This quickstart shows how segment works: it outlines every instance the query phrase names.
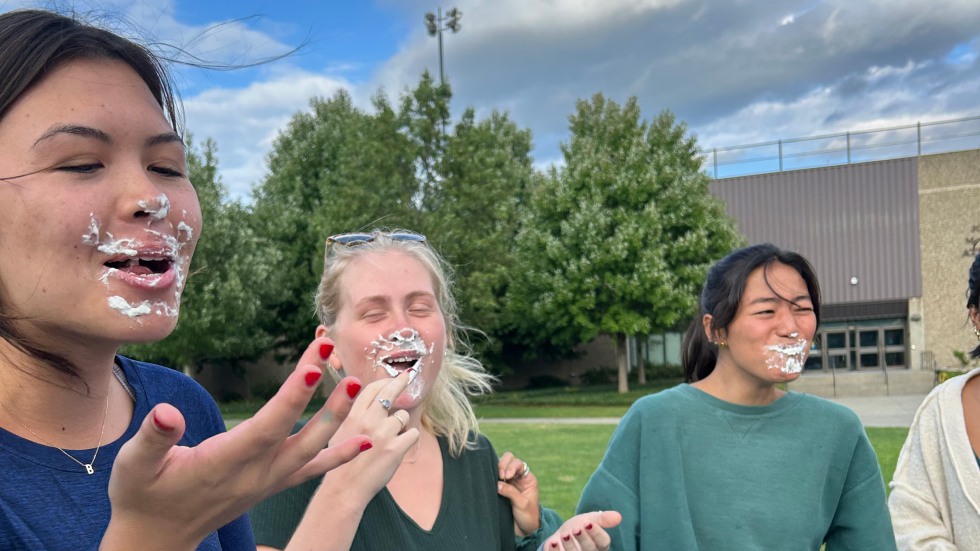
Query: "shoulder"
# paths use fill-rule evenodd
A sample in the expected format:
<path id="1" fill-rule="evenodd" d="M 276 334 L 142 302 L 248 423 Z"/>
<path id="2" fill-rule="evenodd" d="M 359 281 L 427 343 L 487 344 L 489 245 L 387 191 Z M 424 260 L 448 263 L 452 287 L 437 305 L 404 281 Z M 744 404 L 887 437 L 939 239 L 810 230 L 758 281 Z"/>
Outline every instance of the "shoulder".
<path id="1" fill-rule="evenodd" d="M 851 409 L 843 405 L 824 398 L 809 394 L 791 392 L 784 398 L 797 397 L 798 401 L 797 405 L 798 415 L 810 417 L 817 416 L 820 423 L 827 423 L 858 428 L 863 427 L 860 417 Z"/>
<path id="2" fill-rule="evenodd" d="M 948 423 L 954 426 L 959 426 L 965 422 L 963 417 L 964 413 L 962 401 L 963 392 L 968 383 L 980 374 L 980 367 L 966 374 L 951 378 L 936 387 L 926 396 L 918 407 L 910 430 L 914 433 L 921 432 L 937 433 L 937 426 Z M 930 434 L 927 438 L 935 437 L 939 434 Z"/>
<path id="3" fill-rule="evenodd" d="M 636 400 L 630 408 L 628 414 L 643 416 L 682 409 L 689 407 L 698 401 L 697 390 L 687 384 L 679 384 L 679 385 L 651 394 L 642 397 Z"/>
<path id="4" fill-rule="evenodd" d="M 124 371 L 127 378 L 132 386 L 142 391 L 151 404 L 162 402 L 171 403 L 178 407 L 182 404 L 201 402 L 214 403 L 213 399 L 201 385 L 181 372 L 155 364 L 135 360 L 121 356 L 117 356 L 117 361 Z"/>
<path id="5" fill-rule="evenodd" d="M 180 441 L 182 445 L 195 445 L 215 434 L 225 431 L 225 424 L 215 401 L 201 385 L 183 373 L 157 365 L 118 356 L 116 360 L 123 370 L 127 380 L 135 393 L 137 406 L 137 414 L 134 418 L 145 416 L 156 404 L 167 403 L 177 408 L 185 418 L 185 433 Z"/>
<path id="6" fill-rule="evenodd" d="M 483 461 L 489 460 L 496 463 L 497 459 L 497 454 L 491 442 L 483 433 L 471 432 L 468 437 L 468 440 L 471 444 L 464 449 L 460 457 L 472 460 L 475 459 Z M 445 437 L 439 435 L 440 446 L 444 447 L 448 447 L 448 442 Z"/>

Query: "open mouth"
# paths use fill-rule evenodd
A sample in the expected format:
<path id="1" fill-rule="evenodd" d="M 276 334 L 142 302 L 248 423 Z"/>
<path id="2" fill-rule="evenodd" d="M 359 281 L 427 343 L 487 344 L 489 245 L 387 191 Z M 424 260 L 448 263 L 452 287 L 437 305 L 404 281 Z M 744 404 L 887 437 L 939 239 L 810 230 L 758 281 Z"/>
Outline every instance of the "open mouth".
<path id="1" fill-rule="evenodd" d="M 380 363 L 391 377 L 397 377 L 398 374 L 410 368 L 414 368 L 414 373 L 410 377 L 414 378 L 414 374 L 417 374 L 421 363 L 421 356 L 412 354 L 394 357 L 383 358 Z"/>
<path id="2" fill-rule="evenodd" d="M 158 258 L 136 257 L 109 261 L 103 264 L 109 268 L 114 269 L 131 274 L 135 276 L 143 276 L 166 273 L 173 267 L 173 261 L 168 258 Z"/>

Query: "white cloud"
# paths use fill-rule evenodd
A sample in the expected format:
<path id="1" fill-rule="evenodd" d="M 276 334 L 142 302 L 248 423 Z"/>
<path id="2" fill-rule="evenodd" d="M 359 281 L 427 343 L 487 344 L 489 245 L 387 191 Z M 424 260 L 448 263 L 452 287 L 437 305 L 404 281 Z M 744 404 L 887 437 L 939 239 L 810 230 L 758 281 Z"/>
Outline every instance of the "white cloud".
<path id="1" fill-rule="evenodd" d="M 307 110 L 313 97 L 330 97 L 340 90 L 353 88 L 346 81 L 292 69 L 276 73 L 271 79 L 253 83 L 244 89 L 210 89 L 191 98 L 184 98 L 185 122 L 199 144 L 208 136 L 217 141 L 219 162 L 223 180 L 233 197 L 244 198 L 249 194 L 252 185 L 258 182 L 265 173 L 265 160 L 272 147 L 275 138 L 295 113 Z"/>

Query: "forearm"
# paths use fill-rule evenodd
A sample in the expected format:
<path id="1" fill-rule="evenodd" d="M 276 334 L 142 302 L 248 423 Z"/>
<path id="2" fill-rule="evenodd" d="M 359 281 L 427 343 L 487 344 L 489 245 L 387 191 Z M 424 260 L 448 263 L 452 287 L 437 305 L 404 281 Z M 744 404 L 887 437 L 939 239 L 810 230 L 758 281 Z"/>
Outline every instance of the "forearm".
<path id="1" fill-rule="evenodd" d="M 358 528 L 368 503 L 373 496 L 358 488 L 352 488 L 346 483 L 342 473 L 329 473 L 314 496 L 287 547 L 285 551 L 302 551 L 315 549 L 319 551 L 348 551 L 351 547 Z"/>
<path id="2" fill-rule="evenodd" d="M 170 530 L 161 530 L 162 524 L 158 522 L 151 526 L 147 526 L 143 523 L 123 519 L 118 515 L 112 515 L 106 531 L 99 546 L 99 551 L 126 551 L 134 549 L 140 549 L 146 551 L 194 551 L 202 539 Z"/>

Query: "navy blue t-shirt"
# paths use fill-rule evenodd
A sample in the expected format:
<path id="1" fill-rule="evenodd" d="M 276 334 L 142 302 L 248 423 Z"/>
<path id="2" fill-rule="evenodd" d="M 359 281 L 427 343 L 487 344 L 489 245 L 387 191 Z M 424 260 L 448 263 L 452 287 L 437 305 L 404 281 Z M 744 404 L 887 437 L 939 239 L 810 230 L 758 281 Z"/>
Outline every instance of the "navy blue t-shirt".
<path id="1" fill-rule="evenodd" d="M 58 550 L 73 551 L 97 549 L 109 522 L 110 510 L 108 483 L 112 465 L 122 445 L 135 435 L 142 422 L 153 406 L 165 402 L 176 406 L 186 419 L 186 432 L 178 444 L 191 447 L 224 430 L 224 424 L 214 401 L 199 384 L 177 371 L 117 356 L 116 361 L 123 371 L 136 397 L 132 422 L 122 437 L 114 442 L 103 445 L 94 464 L 94 475 L 86 474 L 83 467 L 72 461 L 57 449 L 24 439 L 0 428 L 0 549 L 5 551 L 24 550 Z M 199 551 L 255 550 L 255 545 L 248 519 L 244 515 L 208 536 L 198 547 Z M 91 450 L 71 450 L 72 455 L 84 461 L 95 453 Z"/>

